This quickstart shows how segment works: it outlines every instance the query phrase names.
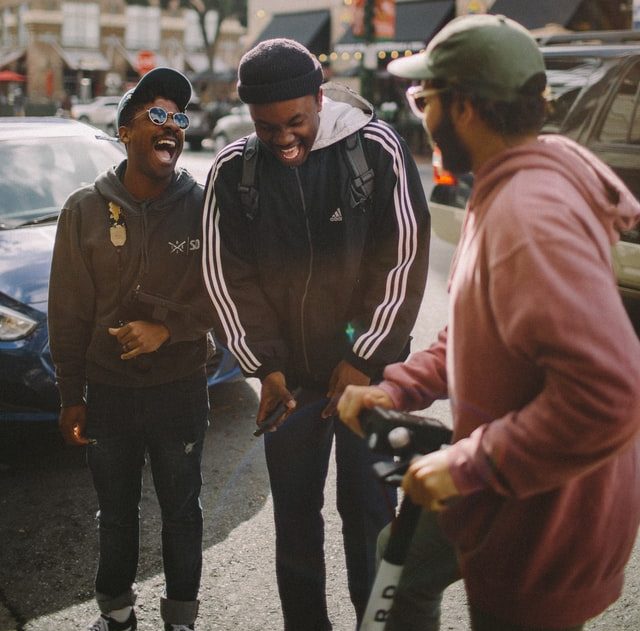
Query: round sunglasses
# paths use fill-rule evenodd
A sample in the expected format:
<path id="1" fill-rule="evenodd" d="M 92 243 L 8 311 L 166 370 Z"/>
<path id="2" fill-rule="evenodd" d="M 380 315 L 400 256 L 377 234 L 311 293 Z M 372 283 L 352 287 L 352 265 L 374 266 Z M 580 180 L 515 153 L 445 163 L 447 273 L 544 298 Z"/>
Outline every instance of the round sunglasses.
<path id="1" fill-rule="evenodd" d="M 190 121 L 188 115 L 182 112 L 168 112 L 163 108 L 158 106 L 154 106 L 144 112 L 142 112 L 133 118 L 137 118 L 146 113 L 153 124 L 160 126 L 164 125 L 167 121 L 169 117 L 172 117 L 173 121 L 180 129 L 185 130 L 189 127 Z"/>

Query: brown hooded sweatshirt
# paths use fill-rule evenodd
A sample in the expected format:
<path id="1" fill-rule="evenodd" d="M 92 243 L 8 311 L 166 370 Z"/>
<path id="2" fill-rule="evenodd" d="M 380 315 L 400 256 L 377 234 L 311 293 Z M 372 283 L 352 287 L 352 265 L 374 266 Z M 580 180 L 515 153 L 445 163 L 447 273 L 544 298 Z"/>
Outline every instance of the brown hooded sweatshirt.
<path id="1" fill-rule="evenodd" d="M 388 366 L 382 386 L 400 409 L 422 409 L 438 398 L 451 398 L 456 442 L 447 452 L 451 473 L 462 497 L 442 514 L 441 523 L 457 549 L 471 604 L 515 623 L 552 628 L 574 626 L 598 614 L 618 598 L 622 588 L 624 567 L 634 543 L 640 520 L 640 345 L 621 302 L 611 264 L 610 247 L 622 230 L 631 228 L 640 218 L 640 206 L 618 177 L 592 154 L 575 143 L 559 136 L 544 136 L 535 141 L 503 152 L 477 171 L 461 239 L 451 271 L 449 325 L 432 347 L 414 355 L 405 363 Z"/>

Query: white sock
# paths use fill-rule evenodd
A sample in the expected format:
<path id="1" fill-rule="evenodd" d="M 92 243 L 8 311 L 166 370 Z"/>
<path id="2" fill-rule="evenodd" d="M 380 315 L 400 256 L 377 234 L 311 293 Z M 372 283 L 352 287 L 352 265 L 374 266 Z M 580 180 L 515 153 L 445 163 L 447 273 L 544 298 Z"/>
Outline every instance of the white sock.
<path id="1" fill-rule="evenodd" d="M 113 610 L 109 612 L 108 616 L 112 618 L 118 622 L 122 623 L 127 621 L 130 615 L 133 608 L 132 606 L 127 606 L 117 610 Z"/>

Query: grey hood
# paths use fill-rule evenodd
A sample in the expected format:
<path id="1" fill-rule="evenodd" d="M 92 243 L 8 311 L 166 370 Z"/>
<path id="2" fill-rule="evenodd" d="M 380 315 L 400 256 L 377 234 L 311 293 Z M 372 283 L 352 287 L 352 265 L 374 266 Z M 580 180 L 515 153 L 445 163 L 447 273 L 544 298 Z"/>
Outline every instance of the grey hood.
<path id="1" fill-rule="evenodd" d="M 118 165 L 101 174 L 95 181 L 95 187 L 104 198 L 117 204 L 124 209 L 135 212 L 142 212 L 143 201 L 138 200 L 131 195 L 123 184 L 122 177 L 126 169 L 126 159 Z M 147 212 L 161 211 L 175 207 L 176 203 L 187 195 L 192 188 L 199 185 L 189 172 L 181 168 L 176 168 L 170 185 L 161 197 L 143 204 Z"/>
<path id="2" fill-rule="evenodd" d="M 320 126 L 311 151 L 325 148 L 341 140 L 362 128 L 374 118 L 374 108 L 370 103 L 347 87 L 336 83 L 328 82 L 322 86 L 323 94 L 323 106 L 320 112 Z"/>

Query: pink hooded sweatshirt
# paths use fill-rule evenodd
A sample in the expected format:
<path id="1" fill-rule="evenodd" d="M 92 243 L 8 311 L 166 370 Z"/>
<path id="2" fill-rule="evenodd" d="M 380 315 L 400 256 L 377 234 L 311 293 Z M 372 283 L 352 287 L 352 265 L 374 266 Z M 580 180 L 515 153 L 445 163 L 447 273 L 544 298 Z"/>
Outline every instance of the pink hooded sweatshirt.
<path id="1" fill-rule="evenodd" d="M 621 595 L 624 568 L 634 543 L 640 519 L 640 343 L 622 305 L 611 264 L 610 247 L 622 230 L 629 229 L 640 219 L 640 205 L 617 176 L 588 151 L 564 137 L 542 136 L 536 141 L 500 153 L 477 172 L 462 235 L 451 270 L 449 325 L 433 346 L 385 369 L 383 386 L 399 409 L 420 410 L 439 398 L 451 398 L 456 443 L 447 450 L 451 473 L 462 497 L 441 515 L 441 526 L 456 546 L 470 602 L 477 608 L 518 624 L 556 628 L 577 625 L 601 612 Z"/>

